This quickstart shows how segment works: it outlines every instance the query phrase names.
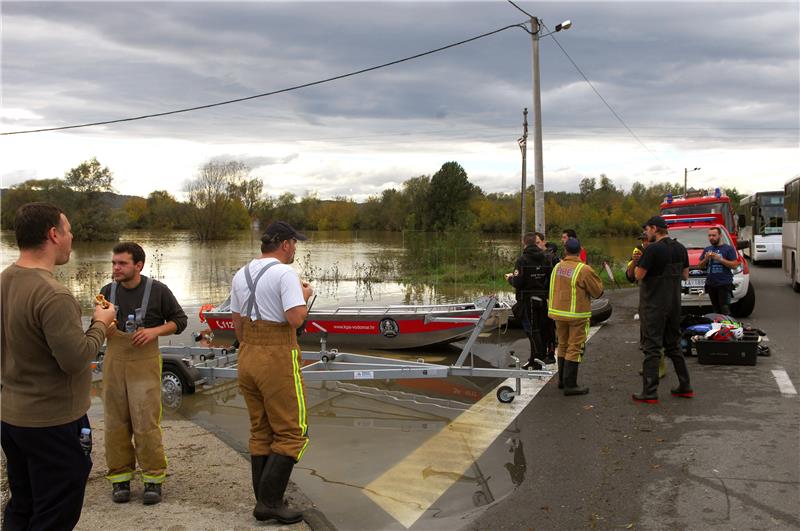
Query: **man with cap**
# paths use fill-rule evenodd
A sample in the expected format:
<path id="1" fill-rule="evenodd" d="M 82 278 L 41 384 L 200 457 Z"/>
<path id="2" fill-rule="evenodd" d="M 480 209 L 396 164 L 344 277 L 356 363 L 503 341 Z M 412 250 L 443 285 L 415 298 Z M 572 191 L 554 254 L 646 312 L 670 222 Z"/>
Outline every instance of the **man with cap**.
<path id="1" fill-rule="evenodd" d="M 670 390 L 673 396 L 691 398 L 693 394 L 687 366 L 680 347 L 681 280 L 688 279 L 689 263 L 687 250 L 682 244 L 669 237 L 668 226 L 662 217 L 654 216 L 643 225 L 649 241 L 635 269 L 635 277 L 640 287 L 639 313 L 640 317 L 640 336 L 641 348 L 644 353 L 643 370 L 643 389 L 641 393 L 632 395 L 632 399 L 637 402 L 654 403 L 658 402 L 659 363 L 662 347 L 666 357 L 671 359 L 677 375 L 679 386 Z"/>
<path id="2" fill-rule="evenodd" d="M 649 238 L 646 232 L 643 231 L 639 236 L 640 243 L 636 245 L 632 252 L 631 258 L 627 264 L 626 271 L 626 277 L 630 283 L 636 283 L 635 270 L 640 260 L 644 250 L 649 244 Z M 662 350 L 659 363 L 659 378 L 664 378 L 666 374 L 666 370 L 665 357 Z M 638 373 L 643 376 L 643 371 L 641 368 Z"/>
<path id="3" fill-rule="evenodd" d="M 302 521 L 302 513 L 284 504 L 284 496 L 293 467 L 302 456 L 308 444 L 305 401 L 301 370 L 302 362 L 296 334 L 307 316 L 307 302 L 313 292 L 308 283 L 302 282 L 290 264 L 294 261 L 297 242 L 308 239 L 286 222 L 276 221 L 268 226 L 262 237 L 261 255 L 240 269 L 233 278 L 231 293 L 231 310 L 236 337 L 240 344 L 238 363 L 238 382 L 247 406 L 251 424 L 249 445 L 254 493 L 257 501 L 253 514 L 257 520 L 275 519 L 284 524 Z"/>
<path id="4" fill-rule="evenodd" d="M 553 269 L 549 285 L 548 316 L 555 321 L 558 340 L 557 360 L 558 364 L 559 388 L 564 390 L 564 396 L 588 394 L 588 388 L 577 386 L 578 368 L 583 359 L 585 344 L 588 335 L 591 312 L 591 299 L 601 296 L 603 292 L 603 285 L 601 280 L 591 267 L 580 260 L 581 245 L 579 240 L 569 237 L 564 244 L 565 257 Z"/>

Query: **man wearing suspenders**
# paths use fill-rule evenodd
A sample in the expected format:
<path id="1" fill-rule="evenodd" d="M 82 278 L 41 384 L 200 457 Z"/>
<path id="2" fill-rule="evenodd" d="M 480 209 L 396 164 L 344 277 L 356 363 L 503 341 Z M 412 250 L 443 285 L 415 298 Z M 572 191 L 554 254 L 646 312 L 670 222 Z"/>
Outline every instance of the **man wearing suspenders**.
<path id="1" fill-rule="evenodd" d="M 103 390 L 106 460 L 108 468 L 107 478 L 112 484 L 112 500 L 122 504 L 130 500 L 130 483 L 138 460 L 144 485 L 143 502 L 146 506 L 161 502 L 161 487 L 166 475 L 167 460 L 164 452 L 160 425 L 161 411 L 161 358 L 157 337 L 183 332 L 189 320 L 169 288 L 162 283 L 141 275 L 145 260 L 145 253 L 139 244 L 124 241 L 113 247 L 112 268 L 114 281 L 101 289 L 101 293 L 117 308 L 117 327 L 110 332 L 103 365 Z M 129 314 L 134 316 L 136 331 L 128 333 L 124 330 Z"/>
<path id="2" fill-rule="evenodd" d="M 262 237 L 261 256 L 247 264 L 234 275 L 231 292 L 231 308 L 234 327 L 240 346 L 238 361 L 238 380 L 250 417 L 250 449 L 253 487 L 257 502 L 253 514 L 257 520 L 275 519 L 282 523 L 294 523 L 302 520 L 302 513 L 286 506 L 284 496 L 294 464 L 301 458 L 308 444 L 301 355 L 296 332 L 307 317 L 307 303 L 313 289 L 301 280 L 290 265 L 294 260 L 297 241 L 308 239 L 285 222 L 277 221 L 269 225 Z"/>

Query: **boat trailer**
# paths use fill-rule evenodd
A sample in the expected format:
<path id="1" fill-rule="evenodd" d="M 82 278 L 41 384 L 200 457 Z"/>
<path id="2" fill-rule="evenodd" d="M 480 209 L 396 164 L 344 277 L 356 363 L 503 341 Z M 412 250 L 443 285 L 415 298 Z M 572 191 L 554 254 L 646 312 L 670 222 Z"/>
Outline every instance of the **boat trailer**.
<path id="1" fill-rule="evenodd" d="M 496 300 L 493 296 L 480 317 L 472 318 L 437 317 L 429 315 L 425 317 L 426 322 L 474 322 L 474 328 L 463 347 L 457 360 L 452 366 L 426 362 L 421 358 L 417 361 L 407 361 L 390 358 L 341 352 L 327 347 L 327 331 L 317 325 L 321 332 L 320 351 L 302 351 L 302 359 L 314 362 L 301 368 L 304 381 L 335 381 L 446 378 L 451 376 L 480 377 L 515 379 L 515 386 L 503 385 L 497 388 L 496 396 L 501 403 L 511 403 L 521 392 L 521 380 L 549 378 L 555 373 L 540 363 L 540 369 L 522 369 L 519 358 L 509 353 L 516 367 L 503 368 L 475 367 L 472 348 L 492 310 Z M 206 384 L 213 385 L 217 379 L 237 379 L 238 354 L 235 350 L 220 348 L 161 346 L 162 353 L 174 355 L 183 354 L 183 361 L 199 372 L 205 379 Z"/>

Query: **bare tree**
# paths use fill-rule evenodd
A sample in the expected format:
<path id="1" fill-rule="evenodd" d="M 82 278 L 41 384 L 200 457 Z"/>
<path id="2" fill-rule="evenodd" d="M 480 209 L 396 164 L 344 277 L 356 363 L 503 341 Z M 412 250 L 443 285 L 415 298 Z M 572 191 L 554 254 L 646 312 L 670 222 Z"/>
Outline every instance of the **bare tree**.
<path id="1" fill-rule="evenodd" d="M 235 161 L 221 162 L 210 161 L 201 167 L 196 178 L 187 184 L 186 191 L 189 196 L 189 201 L 193 207 L 192 211 L 194 231 L 200 240 L 224 239 L 233 227 L 237 204 L 242 205 L 241 201 L 236 197 L 235 187 L 237 183 L 246 180 L 249 174 L 250 168 L 242 162 Z"/>

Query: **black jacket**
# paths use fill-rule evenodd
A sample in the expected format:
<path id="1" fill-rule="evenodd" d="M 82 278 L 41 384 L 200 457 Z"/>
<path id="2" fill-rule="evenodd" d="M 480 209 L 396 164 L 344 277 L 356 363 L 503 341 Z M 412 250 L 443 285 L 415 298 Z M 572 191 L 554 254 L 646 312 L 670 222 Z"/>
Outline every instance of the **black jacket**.
<path id="1" fill-rule="evenodd" d="M 547 298 L 548 294 L 550 277 L 553 267 L 552 257 L 543 253 L 536 245 L 529 245 L 524 250 L 521 256 L 517 259 L 513 275 L 509 278 L 509 282 L 516 290 L 516 301 L 523 301 L 528 299 L 532 296 Z"/>

